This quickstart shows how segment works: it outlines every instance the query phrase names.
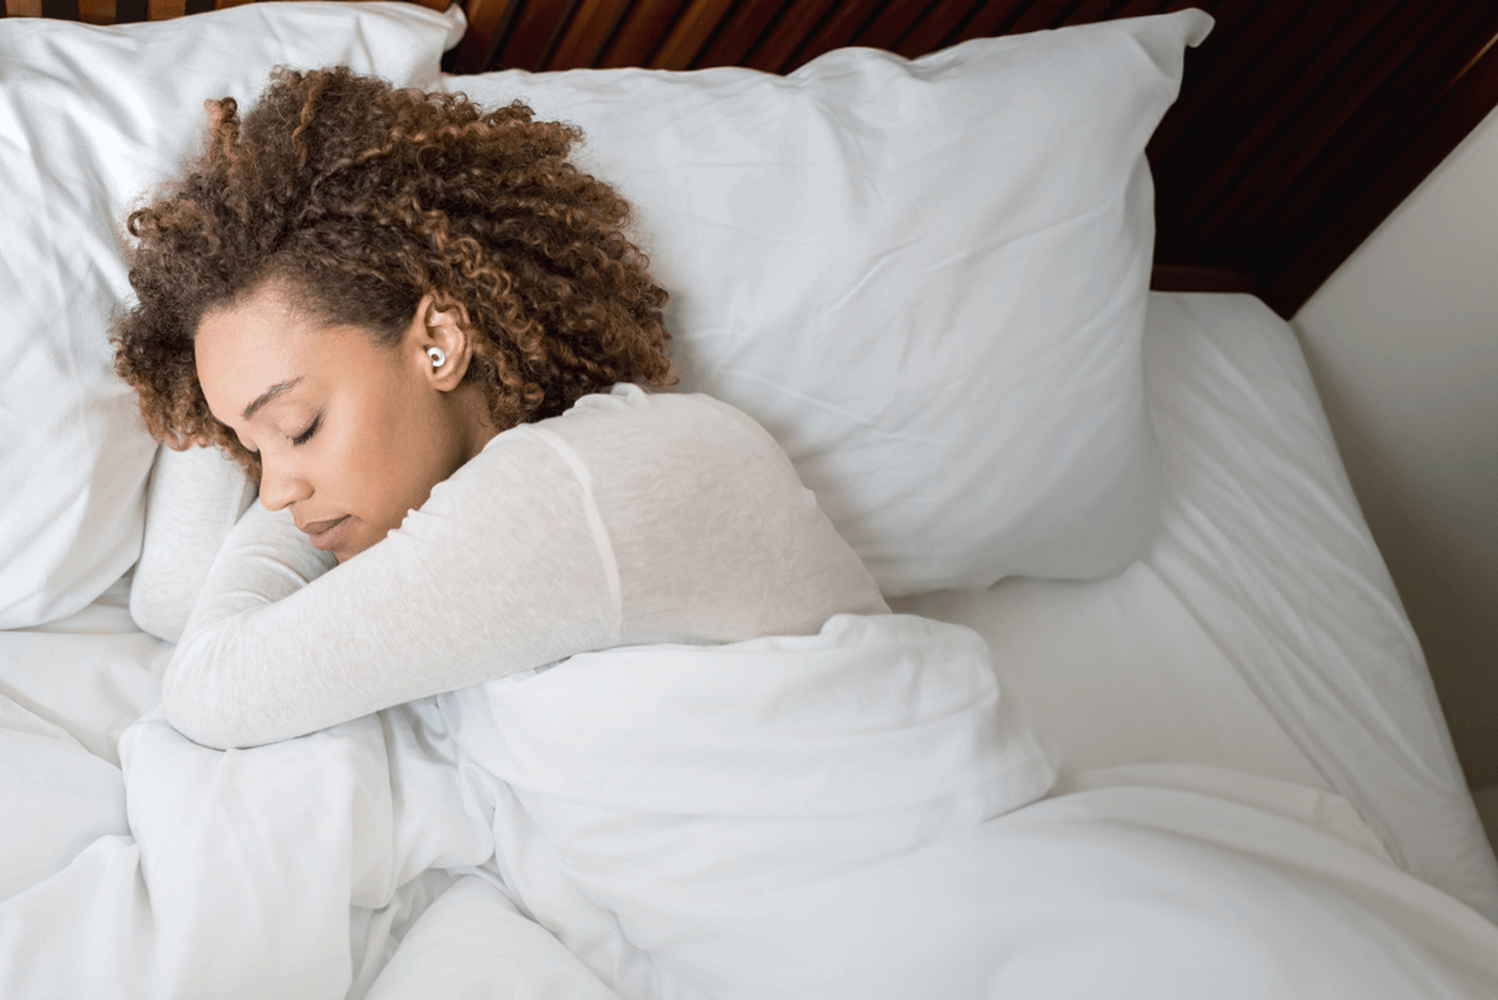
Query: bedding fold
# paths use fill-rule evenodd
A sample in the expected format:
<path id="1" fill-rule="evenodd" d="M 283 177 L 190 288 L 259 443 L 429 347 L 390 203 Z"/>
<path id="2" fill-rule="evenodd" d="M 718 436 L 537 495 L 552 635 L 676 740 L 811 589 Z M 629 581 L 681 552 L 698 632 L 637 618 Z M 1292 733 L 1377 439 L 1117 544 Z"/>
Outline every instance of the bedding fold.
<path id="1" fill-rule="evenodd" d="M 612 649 L 399 707 L 294 740 L 227 752 L 192 744 L 155 711 L 128 729 L 120 744 L 130 833 L 101 835 L 62 870 L 0 904 L 0 994 L 19 1000 L 57 996 L 355 998 L 506 996 L 678 1000 L 1117 997 L 1121 1000 L 1422 997 L 1469 1000 L 1498 995 L 1498 929 L 1469 908 L 1394 867 L 1334 795 L 1263 784 L 1216 796 L 1213 775 L 1172 773 L 1164 783 L 1129 773 L 1041 802 L 1054 771 L 997 686 L 986 643 L 968 628 L 896 614 L 833 617 L 818 635 L 710 646 L 660 645 Z"/>
<path id="2" fill-rule="evenodd" d="M 623 996 L 719 997 L 741 974 L 723 967 L 724 948 L 751 966 L 779 961 L 777 955 L 736 952 L 738 903 L 893 859 L 1039 798 L 1051 785 L 1054 770 L 1000 695 L 984 641 L 972 630 L 911 616 L 835 616 L 814 636 L 766 638 L 719 647 L 655 645 L 584 654 L 532 677 L 466 689 L 441 698 L 454 738 L 477 765 L 504 784 L 508 822 L 495 822 L 498 867 L 536 916 Z M 648 964 L 619 951 L 616 934 L 651 959 Z M 543 864 L 562 878 L 536 878 Z"/>
<path id="3" fill-rule="evenodd" d="M 1024 729 L 1005 716 L 984 643 L 972 630 L 903 616 L 835 616 L 820 635 L 711 646 L 628 646 L 386 711 L 298 739 L 227 753 L 193 744 L 154 711 L 129 729 L 120 743 L 130 835 L 95 840 L 68 868 L 0 905 L 0 994 L 17 997 L 115 993 L 153 997 L 342 997 L 373 989 L 402 939 L 452 880 L 469 887 L 445 907 L 527 938 L 546 931 L 576 966 L 556 981 L 577 984 L 581 969 L 623 996 L 706 997 L 691 981 L 692 940 L 713 929 L 692 926 L 692 907 L 770 890 L 901 854 L 945 833 L 1032 801 L 1049 787 L 1053 772 Z M 527 948 L 485 972 L 494 981 L 546 981 L 558 968 L 537 971 Z"/>

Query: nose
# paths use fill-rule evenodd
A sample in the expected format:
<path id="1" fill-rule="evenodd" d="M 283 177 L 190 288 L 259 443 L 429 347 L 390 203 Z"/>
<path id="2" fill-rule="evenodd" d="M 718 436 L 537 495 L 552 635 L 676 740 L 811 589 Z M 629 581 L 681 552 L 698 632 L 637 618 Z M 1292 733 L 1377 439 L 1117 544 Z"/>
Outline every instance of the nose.
<path id="1" fill-rule="evenodd" d="M 312 488 L 306 480 L 294 472 L 268 463 L 263 463 L 259 494 L 261 503 L 268 511 L 278 511 L 295 502 L 311 496 Z"/>

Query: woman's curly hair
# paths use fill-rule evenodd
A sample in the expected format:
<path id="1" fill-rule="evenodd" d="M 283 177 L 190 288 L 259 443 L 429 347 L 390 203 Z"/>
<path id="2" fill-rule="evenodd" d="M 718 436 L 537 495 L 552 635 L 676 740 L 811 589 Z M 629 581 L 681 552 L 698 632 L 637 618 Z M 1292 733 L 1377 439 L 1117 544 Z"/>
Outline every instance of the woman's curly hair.
<path id="1" fill-rule="evenodd" d="M 522 102 L 487 111 L 465 97 L 401 89 L 340 67 L 306 72 L 278 69 L 253 110 L 241 118 L 232 97 L 212 102 L 206 148 L 154 202 L 128 217 L 130 280 L 139 301 L 113 324 L 116 370 L 136 389 L 149 432 L 174 447 L 219 444 L 258 475 L 256 459 L 210 412 L 197 379 L 192 341 L 205 312 L 235 304 L 273 280 L 318 321 L 362 327 L 379 343 L 398 344 L 424 295 L 433 294 L 437 308 L 456 311 L 475 342 L 466 378 L 482 386 L 497 428 L 557 415 L 582 396 L 624 380 L 660 387 L 675 382 L 662 315 L 668 294 L 649 276 L 646 259 L 625 233 L 630 207 L 615 190 L 566 161 L 581 132 L 571 125 L 537 120 Z"/>

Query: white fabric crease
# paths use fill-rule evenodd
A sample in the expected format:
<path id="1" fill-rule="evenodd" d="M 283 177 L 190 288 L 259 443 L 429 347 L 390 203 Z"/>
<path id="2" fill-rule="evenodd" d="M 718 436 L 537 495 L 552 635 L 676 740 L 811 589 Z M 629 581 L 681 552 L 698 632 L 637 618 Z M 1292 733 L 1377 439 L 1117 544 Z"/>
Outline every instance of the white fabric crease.
<path id="1" fill-rule="evenodd" d="M 664 644 L 582 654 L 565 663 L 381 712 L 309 736 L 246 750 L 219 751 L 193 744 L 155 712 L 129 729 L 120 743 L 131 835 L 97 840 L 66 869 L 0 905 L 0 992 L 9 997 L 49 996 L 65 976 L 85 995 L 101 995 L 122 984 L 136 996 L 337 997 L 389 991 L 376 974 L 423 921 L 411 901 L 447 897 L 430 873 L 443 872 L 465 887 L 431 919 L 484 922 L 514 942 L 549 931 L 555 947 L 498 949 L 463 981 L 584 983 L 598 995 L 693 997 L 710 995 L 697 982 L 733 980 L 717 953 L 738 933 L 730 903 L 885 862 L 1033 800 L 1049 788 L 1053 772 L 1024 729 L 1005 716 L 984 643 L 972 630 L 911 617 L 839 615 L 815 636 L 761 639 L 715 647 Z M 443 938 L 422 930 L 414 947 L 444 952 Z"/>

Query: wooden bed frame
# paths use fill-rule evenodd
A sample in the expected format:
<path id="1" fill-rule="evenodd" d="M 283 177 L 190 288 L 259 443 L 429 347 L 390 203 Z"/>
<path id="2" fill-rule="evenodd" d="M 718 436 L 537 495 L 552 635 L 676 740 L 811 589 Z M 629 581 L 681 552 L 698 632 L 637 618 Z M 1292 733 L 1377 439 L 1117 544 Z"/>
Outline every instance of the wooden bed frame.
<path id="1" fill-rule="evenodd" d="M 488 0 L 465 0 L 471 30 L 448 59 L 448 69 L 465 74 L 500 67 L 534 70 L 634 66 L 679 70 L 734 64 L 785 74 L 827 50 L 847 45 L 879 46 L 911 58 L 974 37 L 1000 35 L 1198 6 L 1214 14 L 1218 25 L 1201 48 L 1189 54 L 1181 98 L 1165 118 L 1148 148 L 1156 182 L 1158 230 L 1153 286 L 1164 290 L 1253 292 L 1287 319 L 1498 102 L 1498 3 L 1469 0 Z M 251 0 L 0 0 L 6 16 L 49 16 L 106 24 L 174 17 Z M 445 0 L 414 0 L 441 9 Z"/>

